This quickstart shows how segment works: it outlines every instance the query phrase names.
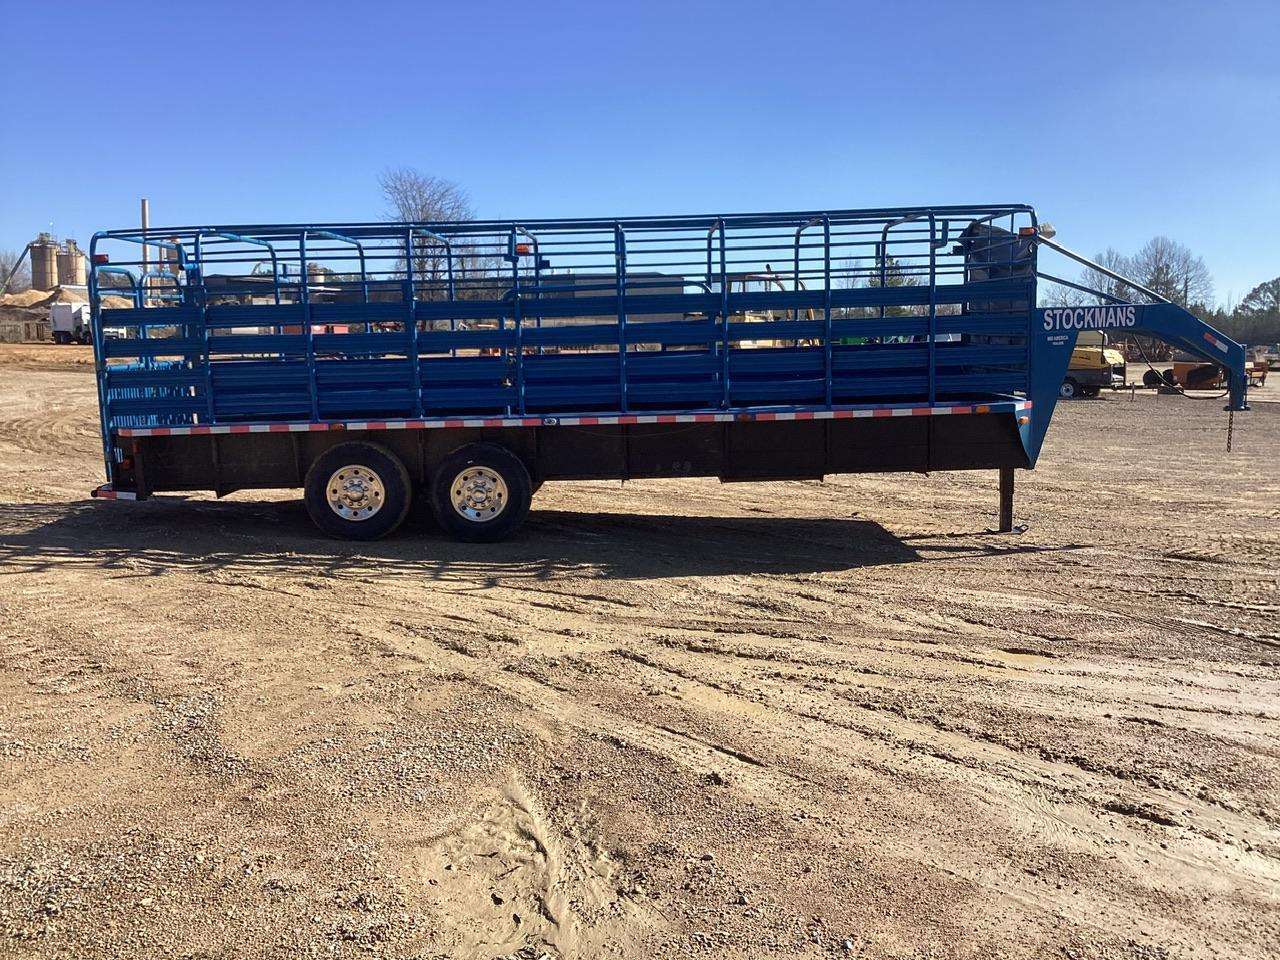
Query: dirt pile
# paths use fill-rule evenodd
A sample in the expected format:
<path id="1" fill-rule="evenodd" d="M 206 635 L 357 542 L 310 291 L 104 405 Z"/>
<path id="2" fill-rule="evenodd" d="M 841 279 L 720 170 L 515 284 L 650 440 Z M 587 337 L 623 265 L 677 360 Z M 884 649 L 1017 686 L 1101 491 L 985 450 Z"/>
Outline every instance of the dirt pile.
<path id="1" fill-rule="evenodd" d="M 30 307 L 41 305 L 49 301 L 57 293 L 32 289 L 16 293 L 7 293 L 0 296 L 0 306 Z"/>
<path id="2" fill-rule="evenodd" d="M 27 309 L 47 308 L 55 303 L 89 303 L 89 295 L 86 288 L 61 286 L 52 291 L 31 290 L 15 293 L 0 295 L 0 307 L 11 307 Z M 104 293 L 101 297 L 101 304 L 104 309 L 131 308 L 135 304 L 131 298 Z"/>

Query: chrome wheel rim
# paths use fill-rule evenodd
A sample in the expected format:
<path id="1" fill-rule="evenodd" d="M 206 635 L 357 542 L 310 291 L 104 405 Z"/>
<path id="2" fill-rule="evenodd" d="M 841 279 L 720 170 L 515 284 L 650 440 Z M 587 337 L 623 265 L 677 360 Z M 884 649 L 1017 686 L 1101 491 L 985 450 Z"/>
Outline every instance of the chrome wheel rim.
<path id="1" fill-rule="evenodd" d="M 384 485 L 379 475 L 367 466 L 356 464 L 351 464 L 335 470 L 329 479 L 326 489 L 327 502 L 333 512 L 344 519 L 352 521 L 365 521 L 379 512 L 384 505 L 386 493 Z"/>
<path id="2" fill-rule="evenodd" d="M 495 471 L 485 466 L 473 465 L 464 469 L 457 474 L 450 487 L 452 505 L 458 514 L 470 521 L 484 523 L 492 520 L 504 513 L 508 500 L 508 488 L 503 478 Z"/>

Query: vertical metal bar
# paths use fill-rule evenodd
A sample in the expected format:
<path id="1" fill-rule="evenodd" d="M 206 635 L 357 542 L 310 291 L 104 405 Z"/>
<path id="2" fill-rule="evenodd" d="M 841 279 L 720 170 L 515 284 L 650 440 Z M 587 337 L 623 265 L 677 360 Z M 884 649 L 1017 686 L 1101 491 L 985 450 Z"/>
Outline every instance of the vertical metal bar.
<path id="1" fill-rule="evenodd" d="M 96 382 L 99 396 L 99 416 L 104 458 L 104 466 L 107 481 L 112 482 L 112 447 L 110 439 L 110 425 L 107 377 L 108 369 L 101 319 L 101 297 L 98 285 L 98 268 L 95 255 L 98 238 L 96 234 L 91 238 L 88 276 L 91 313 L 91 333 L 93 338 Z"/>
<path id="2" fill-rule="evenodd" d="M 795 236 L 794 253 L 793 280 L 793 292 L 798 292 L 801 288 L 801 256 L 800 252 L 801 244 L 801 236 L 805 227 L 801 226 L 797 231 Z M 795 322 L 799 320 L 799 310 L 798 306 L 792 309 L 792 318 Z"/>
<path id="3" fill-rule="evenodd" d="M 194 241 L 194 249 L 198 287 L 193 282 L 192 292 L 196 299 L 203 339 L 204 353 L 206 400 L 208 423 L 216 423 L 216 408 L 212 369 L 211 332 L 208 324 L 207 307 L 207 290 L 205 285 L 202 255 L 201 235 L 197 234 Z"/>
<path id="4" fill-rule="evenodd" d="M 929 213 L 930 230 L 929 245 L 929 312 L 927 353 L 928 357 L 928 390 L 927 401 L 931 406 L 936 403 L 936 338 L 937 334 L 936 323 L 937 318 L 936 301 L 936 225 L 934 213 Z"/>
<path id="5" fill-rule="evenodd" d="M 626 238 L 620 224 L 615 224 L 615 256 L 618 334 L 620 393 L 620 409 L 624 414 L 628 409 L 627 380 L 627 333 L 626 326 L 627 318 L 625 306 L 627 261 L 626 254 Z"/>
<path id="6" fill-rule="evenodd" d="M 707 282 L 709 286 L 712 281 L 712 266 L 711 239 L 718 231 L 720 240 L 720 256 L 719 283 L 721 299 L 719 314 L 722 331 L 721 341 L 719 345 L 721 353 L 721 371 L 722 389 L 721 408 L 727 408 L 730 404 L 730 380 L 729 367 L 730 333 L 728 303 L 728 289 L 725 232 L 725 224 L 722 218 L 718 217 L 708 234 L 708 263 Z"/>
<path id="7" fill-rule="evenodd" d="M 303 331 L 305 339 L 305 354 L 308 377 L 308 386 L 312 421 L 318 421 L 320 417 L 317 368 L 314 340 L 314 330 L 312 325 L 306 257 L 306 231 L 302 230 L 299 236 L 299 254 L 303 272 L 303 279 L 300 285 Z M 281 333 L 281 328 L 277 326 L 277 333 Z"/>
<path id="8" fill-rule="evenodd" d="M 831 233 L 829 217 L 825 215 L 822 218 L 824 233 L 824 365 L 825 387 L 825 405 L 830 408 L 833 404 L 833 378 L 832 308 L 831 267 Z"/>
<path id="9" fill-rule="evenodd" d="M 149 248 L 146 242 L 149 230 L 149 202 L 147 198 L 142 198 L 140 203 L 142 247 L 142 274 L 145 276 L 149 269 Z M 145 287 L 143 297 L 145 306 Z"/>
<path id="10" fill-rule="evenodd" d="M 998 532 L 1005 533 L 1013 532 L 1014 485 L 1014 467 L 1001 467 L 999 471 L 999 517 Z"/>
<path id="11" fill-rule="evenodd" d="M 516 394 L 516 407 L 517 415 L 523 415 L 523 396 L 524 392 L 523 373 L 523 304 L 521 291 L 519 285 L 519 262 L 518 257 L 512 262 L 515 274 L 514 293 L 512 304 L 515 345 L 514 363 L 515 371 L 514 383 Z M 512 408 L 509 404 L 506 409 L 507 414 L 511 414 Z"/>
<path id="12" fill-rule="evenodd" d="M 405 259 L 407 271 L 406 291 L 407 295 L 407 319 L 410 342 L 410 361 L 414 400 L 414 416 L 423 417 L 424 411 L 421 376 L 419 326 L 417 315 L 416 294 L 414 282 L 414 270 L 413 231 L 410 227 L 405 234 Z"/>
<path id="13" fill-rule="evenodd" d="M 888 258 L 887 247 L 887 234 L 890 227 L 886 226 L 880 242 L 877 247 L 877 252 L 880 268 L 880 280 L 881 302 L 879 308 L 879 319 L 884 320 L 886 316 L 886 306 L 883 299 L 884 291 L 887 286 L 887 262 Z M 883 343 L 883 332 L 875 341 Z"/>

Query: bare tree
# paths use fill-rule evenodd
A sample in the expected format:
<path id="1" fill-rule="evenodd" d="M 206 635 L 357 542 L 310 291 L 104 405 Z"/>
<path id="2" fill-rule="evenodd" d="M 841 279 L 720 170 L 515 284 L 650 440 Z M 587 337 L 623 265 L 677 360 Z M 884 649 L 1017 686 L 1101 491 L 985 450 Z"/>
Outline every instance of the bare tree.
<path id="1" fill-rule="evenodd" d="M 475 219 L 468 195 L 462 188 L 449 180 L 425 174 L 412 168 L 404 167 L 385 171 L 378 180 L 387 206 L 387 219 L 417 223 L 452 222 Z"/>
<path id="2" fill-rule="evenodd" d="M 503 257 L 501 238 L 487 234 L 451 235 L 451 252 L 447 253 L 444 245 L 425 235 L 415 239 L 414 268 L 417 299 L 436 300 L 448 297 L 447 282 L 451 266 L 455 284 L 455 294 L 458 299 L 491 299 L 500 297 L 507 287 L 503 285 L 509 268 Z M 386 217 L 391 220 L 425 225 L 427 229 L 436 224 L 464 222 L 475 218 L 466 190 L 451 181 L 423 173 L 413 168 L 398 168 L 385 171 L 378 180 L 387 206 Z M 396 270 L 402 275 L 406 266 L 400 261 Z"/>
<path id="3" fill-rule="evenodd" d="M 1086 268 L 1080 278 L 1080 283 L 1111 297 L 1122 300 L 1133 300 L 1135 291 L 1127 285 L 1097 270 Z M 1134 258 L 1128 257 L 1109 247 L 1103 252 L 1096 255 L 1094 261 L 1114 274 L 1138 279 L 1134 274 L 1140 272 Z M 1110 302 L 1108 296 L 1091 298 L 1089 302 L 1103 304 Z"/>
<path id="4" fill-rule="evenodd" d="M 8 285 L 3 292 L 8 293 L 21 292 L 30 289 L 31 281 L 29 262 L 22 265 L 14 274 Z M 11 250 L 0 251 L 0 283 L 1 285 L 21 256 L 21 252 L 15 252 Z"/>
<path id="5" fill-rule="evenodd" d="M 1213 300 L 1213 283 L 1208 269 L 1201 258 L 1194 255 L 1186 246 L 1159 235 L 1151 240 L 1128 261 L 1135 280 L 1159 294 L 1184 306 L 1195 304 L 1210 304 Z"/>
<path id="6" fill-rule="evenodd" d="M 475 218 L 469 199 L 463 188 L 448 180 L 423 173 L 413 168 L 403 167 L 385 171 L 378 180 L 387 206 L 385 213 L 388 220 L 421 224 L 465 221 Z M 416 295 L 419 299 L 444 299 L 447 295 L 446 281 L 450 264 L 456 273 L 465 271 L 465 265 L 456 258 L 450 263 L 442 246 L 423 236 L 420 242 L 415 239 L 414 278 L 421 284 Z M 402 261 L 397 268 L 402 273 L 405 267 Z"/>

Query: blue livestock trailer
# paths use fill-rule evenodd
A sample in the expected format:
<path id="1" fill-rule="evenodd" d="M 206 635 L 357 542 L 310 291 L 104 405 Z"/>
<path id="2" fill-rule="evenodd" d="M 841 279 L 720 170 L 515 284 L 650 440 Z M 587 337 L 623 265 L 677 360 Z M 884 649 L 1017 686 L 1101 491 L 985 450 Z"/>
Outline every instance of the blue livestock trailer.
<path id="1" fill-rule="evenodd" d="M 1137 303 L 1098 292 L 1092 306 L 1037 308 L 1038 251 L 1043 245 L 1086 262 L 1057 244 L 1030 206 L 1006 205 L 605 219 L 184 227 L 100 232 L 91 245 L 93 330 L 107 480 L 96 496 L 137 500 L 162 491 L 302 487 L 310 516 L 328 534 L 361 539 L 381 537 L 401 524 L 414 497 L 427 497 L 442 527 L 460 539 L 495 540 L 517 528 L 545 480 L 698 476 L 735 480 L 793 479 L 867 471 L 1000 470 L 1002 528 L 1012 524 L 1013 471 L 1037 460 L 1079 330 L 1150 335 L 1223 366 L 1229 378 L 1229 409 L 1246 408 L 1245 350 L 1188 312 L 1131 282 Z"/>

